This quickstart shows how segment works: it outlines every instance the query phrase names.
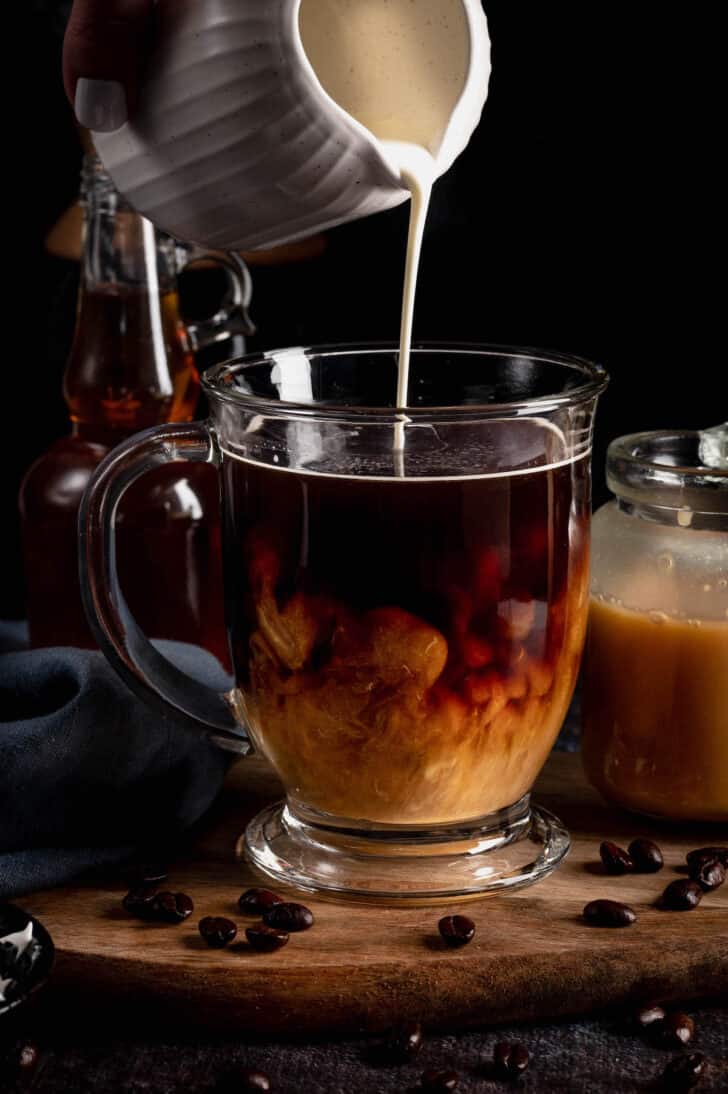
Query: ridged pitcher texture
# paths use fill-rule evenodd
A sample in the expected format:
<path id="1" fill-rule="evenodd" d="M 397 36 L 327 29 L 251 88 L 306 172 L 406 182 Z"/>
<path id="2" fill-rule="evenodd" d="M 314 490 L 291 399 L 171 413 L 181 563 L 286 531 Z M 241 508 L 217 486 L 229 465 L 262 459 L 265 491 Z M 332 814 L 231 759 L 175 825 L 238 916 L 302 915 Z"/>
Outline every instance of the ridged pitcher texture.
<path id="1" fill-rule="evenodd" d="M 173 236 L 218 249 L 237 250 L 271 247 L 397 205 L 409 197 L 383 143 L 341 109 L 324 91 L 304 53 L 298 29 L 299 0 L 160 0 L 155 9 L 157 30 L 141 91 L 140 106 L 132 120 L 115 133 L 94 134 L 95 145 L 114 182 L 135 208 Z M 490 66 L 487 27 L 479 0 L 462 0 L 470 29 L 471 50 L 468 78 L 436 158 L 439 174 L 444 172 L 467 143 L 479 119 L 486 98 Z"/>

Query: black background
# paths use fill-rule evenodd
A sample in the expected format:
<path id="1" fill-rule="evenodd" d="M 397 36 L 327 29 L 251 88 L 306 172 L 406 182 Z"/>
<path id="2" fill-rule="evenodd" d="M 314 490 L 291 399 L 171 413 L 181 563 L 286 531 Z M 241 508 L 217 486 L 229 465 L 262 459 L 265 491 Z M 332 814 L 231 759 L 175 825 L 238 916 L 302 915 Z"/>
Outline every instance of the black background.
<path id="1" fill-rule="evenodd" d="M 651 2 L 497 0 L 485 3 L 493 45 L 493 73 L 484 118 L 470 146 L 436 190 L 423 260 L 415 326 L 416 338 L 512 343 L 572 351 L 602 362 L 613 378 L 600 407 L 595 448 L 595 498 L 604 501 L 603 466 L 607 441 L 623 432 L 667 426 L 697 428 L 728 418 L 728 395 L 722 331 L 724 276 L 719 224 L 720 147 L 718 7 L 706 5 L 668 5 Z M 6 444 L 0 501 L 6 560 L 0 585 L 0 617 L 23 614 L 15 497 L 23 471 L 66 427 L 59 385 L 72 327 L 77 272 L 72 265 L 46 256 L 42 239 L 77 191 L 81 151 L 59 78 L 63 3 L 33 0 L 21 30 L 20 52 L 31 60 L 32 92 L 7 105 L 10 113 L 20 114 L 23 142 L 6 161 L 6 173 L 14 172 L 5 214 L 20 242 L 6 286 Z M 316 261 L 256 271 L 255 314 L 260 333 L 250 348 L 305 342 L 396 338 L 406 227 L 406 208 L 331 231 L 325 255 Z"/>

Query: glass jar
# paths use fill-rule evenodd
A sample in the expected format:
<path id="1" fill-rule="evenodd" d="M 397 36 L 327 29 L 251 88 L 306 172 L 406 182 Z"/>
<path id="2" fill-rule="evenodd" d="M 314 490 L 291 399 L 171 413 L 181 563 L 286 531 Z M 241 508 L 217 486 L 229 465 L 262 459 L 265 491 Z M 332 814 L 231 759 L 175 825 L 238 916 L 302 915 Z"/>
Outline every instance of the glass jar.
<path id="1" fill-rule="evenodd" d="M 607 482 L 616 497 L 593 516 L 590 618 L 584 665 L 583 761 L 588 778 L 607 799 L 634 811 L 668 818 L 728 822 L 728 469 L 719 458 L 717 468 L 701 463 L 699 432 L 674 431 L 636 434 L 615 440 L 608 449 Z"/>

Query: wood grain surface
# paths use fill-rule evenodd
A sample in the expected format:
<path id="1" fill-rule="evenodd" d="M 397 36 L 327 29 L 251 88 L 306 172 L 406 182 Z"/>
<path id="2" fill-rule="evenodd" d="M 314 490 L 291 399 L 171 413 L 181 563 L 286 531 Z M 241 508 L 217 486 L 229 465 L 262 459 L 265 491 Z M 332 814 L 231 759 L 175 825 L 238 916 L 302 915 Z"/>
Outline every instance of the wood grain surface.
<path id="1" fill-rule="evenodd" d="M 182 926 L 149 925 L 128 917 L 121 907 L 124 882 L 92 882 L 27 896 L 22 904 L 48 926 L 59 952 L 54 987 L 92 996 L 97 1003 L 130 1000 L 168 1018 L 229 1025 L 263 1034 L 326 1034 L 380 1030 L 407 1018 L 418 1018 L 432 1028 L 458 1029 L 507 1021 L 573 1015 L 654 996 L 666 999 L 728 998 L 728 886 L 706 895 L 698 910 L 678 913 L 659 910 L 654 903 L 692 848 L 719 841 L 725 834 L 706 827 L 665 826 L 609 808 L 584 781 L 577 757 L 553 753 L 540 779 L 534 796 L 567 823 L 574 840 L 569 858 L 552 876 L 532 887 L 460 905 L 396 908 L 335 903 L 297 894 L 316 914 L 315 926 L 272 955 L 254 953 L 245 942 L 244 927 L 255 921 L 239 914 L 236 901 L 244 887 L 266 883 L 235 859 L 236 842 L 249 816 L 281 791 L 274 776 L 260 759 L 244 760 L 232 769 L 223 792 L 184 856 L 171 866 L 166 887 L 192 895 L 196 913 Z M 599 862 L 598 845 L 606 837 L 624 845 L 637 836 L 649 836 L 661 843 L 666 867 L 657 875 L 606 877 Z M 637 924 L 621 930 L 591 928 L 580 916 L 586 902 L 601 897 L 623 900 L 637 910 Z M 478 926 L 474 941 L 463 950 L 446 950 L 436 930 L 439 916 L 459 910 L 471 916 Z M 239 923 L 239 941 L 227 950 L 209 950 L 199 936 L 196 923 L 203 915 L 226 915 Z"/>

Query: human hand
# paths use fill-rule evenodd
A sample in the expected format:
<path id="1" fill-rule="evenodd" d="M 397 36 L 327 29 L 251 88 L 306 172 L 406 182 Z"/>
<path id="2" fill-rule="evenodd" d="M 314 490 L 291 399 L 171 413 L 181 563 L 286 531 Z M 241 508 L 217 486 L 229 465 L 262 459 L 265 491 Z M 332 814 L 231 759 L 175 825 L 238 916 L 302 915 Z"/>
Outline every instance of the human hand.
<path id="1" fill-rule="evenodd" d="M 81 125 L 96 132 L 110 132 L 122 127 L 135 105 L 139 72 L 146 53 L 154 0 L 75 0 L 64 39 L 63 73 L 66 92 Z"/>

